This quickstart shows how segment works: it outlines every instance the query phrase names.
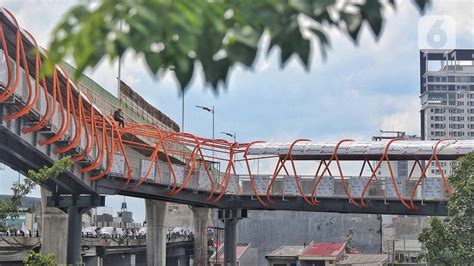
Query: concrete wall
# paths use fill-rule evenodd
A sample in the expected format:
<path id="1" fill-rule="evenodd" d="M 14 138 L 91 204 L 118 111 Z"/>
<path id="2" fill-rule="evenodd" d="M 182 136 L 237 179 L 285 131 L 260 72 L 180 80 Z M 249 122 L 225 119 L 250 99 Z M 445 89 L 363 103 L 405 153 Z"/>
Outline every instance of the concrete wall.
<path id="1" fill-rule="evenodd" d="M 169 203 L 168 214 L 166 225 L 169 227 L 177 226 L 178 227 L 194 229 L 194 222 L 192 210 L 190 209 L 188 205 L 179 204 L 173 203 Z"/>
<path id="2" fill-rule="evenodd" d="M 252 247 L 252 244 L 242 255 L 239 260 L 240 264 L 240 265 L 244 266 L 245 265 L 266 265 L 264 264 L 258 264 L 258 251 L 257 249 Z"/>
<path id="3" fill-rule="evenodd" d="M 266 265 L 265 255 L 283 245 L 301 245 L 310 243 L 311 241 L 322 242 L 344 242 L 349 229 L 353 228 L 353 240 L 356 248 L 363 253 L 376 253 L 380 252 L 382 248 L 381 244 L 382 238 L 381 228 L 382 224 L 381 217 L 376 215 L 358 214 L 321 213 L 303 212 L 275 211 L 249 211 L 249 218 L 244 219 L 239 222 L 237 227 L 238 243 L 251 243 L 251 246 L 258 249 L 258 265 Z"/>

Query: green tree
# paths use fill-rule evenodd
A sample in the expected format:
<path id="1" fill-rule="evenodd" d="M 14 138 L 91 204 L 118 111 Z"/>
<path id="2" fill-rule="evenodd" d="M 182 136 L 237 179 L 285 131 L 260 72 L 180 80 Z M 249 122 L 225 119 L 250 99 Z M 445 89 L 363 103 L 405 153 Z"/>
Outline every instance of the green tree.
<path id="1" fill-rule="evenodd" d="M 54 253 L 49 253 L 45 255 L 40 254 L 30 250 L 27 256 L 24 260 L 23 263 L 28 266 L 50 266 L 57 265 L 56 261 L 56 257 Z"/>
<path id="2" fill-rule="evenodd" d="M 384 9 L 395 6 L 395 0 L 341 1 L 333 0 L 204 0 L 195 1 L 183 0 L 101 0 L 97 5 L 84 2 L 74 7 L 67 13 L 53 31 L 53 38 L 49 46 L 48 61 L 45 68 L 47 73 L 51 74 L 54 65 L 59 63 L 67 57 L 72 57 L 77 68 L 76 78 L 87 68 L 96 66 L 103 58 L 116 59 L 129 49 L 144 57 L 149 70 L 156 75 L 169 70 L 173 71 L 182 89 L 188 85 L 196 69 L 195 65 L 200 65 L 207 83 L 216 89 L 222 84 L 226 84 L 229 71 L 236 63 L 252 68 L 259 48 L 266 54 L 275 47 L 281 48 L 281 64 L 283 68 L 290 57 L 296 54 L 308 70 L 312 51 L 311 41 L 317 42 L 324 58 L 330 41 L 326 31 L 331 28 L 336 28 L 347 34 L 356 44 L 362 24 L 368 24 L 376 39 L 382 34 Z M 429 0 L 413 0 L 422 12 Z M 260 41 L 265 34 L 270 40 L 270 45 L 266 47 L 259 46 Z"/>
<path id="3" fill-rule="evenodd" d="M 29 170 L 26 177 L 22 181 L 18 181 L 14 182 L 11 189 L 13 194 L 12 197 L 6 200 L 0 200 L 0 220 L 4 220 L 8 217 L 14 218 L 18 216 L 19 209 L 21 206 L 21 199 L 28 194 L 35 188 L 36 184 L 44 182 L 49 178 L 55 178 L 70 167 L 72 163 L 72 159 L 68 156 L 61 159 L 55 161 L 51 167 L 44 166 L 43 168 L 37 171 Z"/>
<path id="4" fill-rule="evenodd" d="M 453 187 L 454 191 L 448 200 L 448 215 L 445 219 L 433 218 L 430 222 L 429 227 L 423 229 L 419 237 L 419 241 L 424 245 L 424 251 L 419 258 L 433 263 L 448 265 L 469 265 L 474 264 L 474 229 L 473 231 L 474 219 L 474 153 L 472 153 L 459 159 L 459 163 L 455 166 L 453 175 L 449 177 L 449 182 Z"/>

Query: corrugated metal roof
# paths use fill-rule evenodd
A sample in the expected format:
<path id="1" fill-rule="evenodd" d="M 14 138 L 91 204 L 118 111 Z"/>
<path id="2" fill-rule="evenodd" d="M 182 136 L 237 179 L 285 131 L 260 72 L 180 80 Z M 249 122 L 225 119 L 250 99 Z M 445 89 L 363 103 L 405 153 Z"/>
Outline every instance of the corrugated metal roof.
<path id="1" fill-rule="evenodd" d="M 340 261 L 336 263 L 339 265 L 371 265 L 369 266 L 375 265 L 383 265 L 384 262 L 388 260 L 388 255 L 386 254 L 348 254 Z"/>
<path id="2" fill-rule="evenodd" d="M 345 243 L 326 243 L 312 242 L 299 256 L 300 258 L 309 257 L 337 257 L 335 258 L 342 256 L 344 252 Z"/>
<path id="3" fill-rule="evenodd" d="M 236 247 L 236 259 L 239 260 L 240 258 L 249 247 L 251 245 L 248 243 L 238 243 Z M 224 244 L 221 244 L 221 245 L 218 250 L 218 259 L 219 261 L 223 261 L 224 259 Z M 215 260 L 215 255 L 214 253 L 211 257 L 211 262 L 213 257 Z"/>
<path id="4" fill-rule="evenodd" d="M 286 246 L 284 245 L 279 248 L 267 254 L 266 257 L 298 257 L 299 254 L 304 250 L 304 246 Z"/>

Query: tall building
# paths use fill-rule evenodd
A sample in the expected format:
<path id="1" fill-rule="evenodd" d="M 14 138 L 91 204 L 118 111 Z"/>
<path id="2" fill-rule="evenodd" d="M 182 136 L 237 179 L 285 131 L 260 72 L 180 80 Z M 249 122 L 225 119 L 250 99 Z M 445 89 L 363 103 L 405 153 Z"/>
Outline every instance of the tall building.
<path id="1" fill-rule="evenodd" d="M 121 209 L 120 212 L 117 212 L 117 217 L 118 217 L 117 221 L 123 223 L 123 224 L 132 223 L 133 221 L 133 214 L 132 212 L 127 210 L 127 203 L 125 202 L 125 198 L 124 196 L 124 200 L 121 205 Z"/>
<path id="2" fill-rule="evenodd" d="M 421 116 L 421 137 L 425 140 L 438 140 L 442 138 L 457 139 L 474 139 L 474 50 L 462 49 L 457 49 L 453 50 L 420 50 L 420 80 Z M 428 170 L 428 174 L 435 176 L 440 176 L 440 171 L 433 162 Z M 444 173 L 447 175 L 451 174 L 451 164 L 448 162 L 440 162 Z"/>

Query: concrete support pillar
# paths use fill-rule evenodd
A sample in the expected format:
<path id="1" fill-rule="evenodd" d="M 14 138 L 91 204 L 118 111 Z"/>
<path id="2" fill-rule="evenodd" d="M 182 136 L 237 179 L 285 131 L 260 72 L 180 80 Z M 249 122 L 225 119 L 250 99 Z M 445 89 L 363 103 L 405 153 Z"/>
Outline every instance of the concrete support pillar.
<path id="1" fill-rule="evenodd" d="M 68 215 L 58 208 L 51 207 L 47 207 L 47 197 L 51 196 L 52 193 L 41 187 L 42 222 L 41 223 L 42 232 L 41 230 L 41 254 L 55 253 L 58 265 L 66 264 L 66 253 L 68 230 Z"/>
<path id="2" fill-rule="evenodd" d="M 240 219 L 225 219 L 224 222 L 224 228 L 225 226 L 224 233 L 224 265 L 227 266 L 237 266 L 236 262 L 237 234 L 237 224 L 239 220 Z"/>
<path id="3" fill-rule="evenodd" d="M 207 208 L 197 207 L 189 207 L 192 209 L 194 222 L 194 265 L 199 266 L 208 266 L 208 228 L 211 224 L 211 209 Z"/>
<path id="4" fill-rule="evenodd" d="M 147 231 L 146 242 L 147 266 L 166 266 L 166 218 L 168 210 L 168 203 L 162 201 L 145 199 L 146 211 Z"/>
<path id="5" fill-rule="evenodd" d="M 81 244 L 82 214 L 81 210 L 77 207 L 72 206 L 68 208 L 68 226 L 67 249 L 67 264 L 76 265 L 81 259 Z"/>

